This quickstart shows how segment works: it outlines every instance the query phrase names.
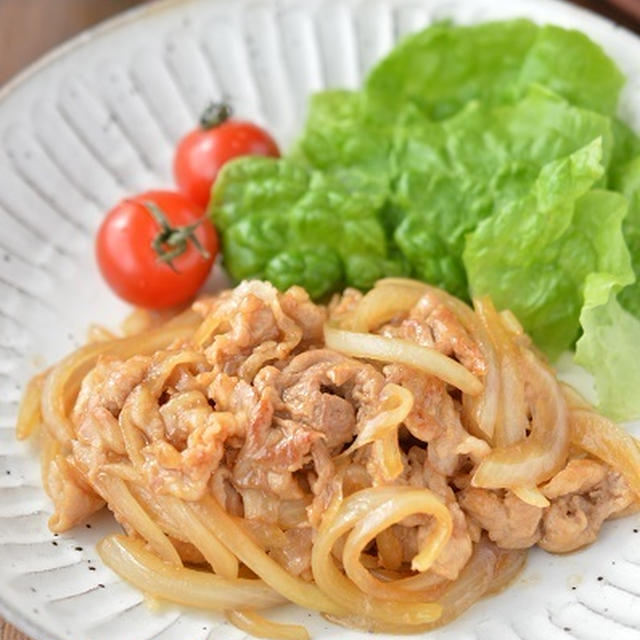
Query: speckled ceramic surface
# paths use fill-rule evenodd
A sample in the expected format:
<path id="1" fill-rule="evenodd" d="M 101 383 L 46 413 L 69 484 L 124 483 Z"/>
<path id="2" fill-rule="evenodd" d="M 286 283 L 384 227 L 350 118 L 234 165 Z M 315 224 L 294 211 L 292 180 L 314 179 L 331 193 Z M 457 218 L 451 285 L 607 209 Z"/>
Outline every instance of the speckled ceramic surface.
<path id="1" fill-rule="evenodd" d="M 446 16 L 463 23 L 517 16 L 582 29 L 604 46 L 629 77 L 619 114 L 640 132 L 640 40 L 604 20 L 554 0 L 184 0 L 174 0 L 144 7 L 77 38 L 34 66 L 0 92 L 0 612 L 38 640 L 238 640 L 245 635 L 212 614 L 169 607 L 151 609 L 140 594 L 102 566 L 94 550 L 95 541 L 116 527 L 109 515 L 104 513 L 86 525 L 55 539 L 45 527 L 51 509 L 40 486 L 39 469 L 32 446 L 15 442 L 13 430 L 21 386 L 31 375 L 78 345 L 91 321 L 115 325 L 127 310 L 106 288 L 93 266 L 92 237 L 103 211 L 128 192 L 170 184 L 170 159 L 175 140 L 191 126 L 206 101 L 223 96 L 232 100 L 239 115 L 263 122 L 285 146 L 299 130 L 309 93 L 325 87 L 358 87 L 364 72 L 404 34 Z M 432 639 L 481 640 L 639 640 L 640 629 L 640 516 L 609 522 L 596 546 L 562 558 L 535 551 L 515 584 L 500 595 L 480 603 L 453 625 L 427 635 Z M 293 606 L 276 612 L 278 618 L 304 623 L 316 639 L 360 640 L 368 635 L 339 628 Z"/>

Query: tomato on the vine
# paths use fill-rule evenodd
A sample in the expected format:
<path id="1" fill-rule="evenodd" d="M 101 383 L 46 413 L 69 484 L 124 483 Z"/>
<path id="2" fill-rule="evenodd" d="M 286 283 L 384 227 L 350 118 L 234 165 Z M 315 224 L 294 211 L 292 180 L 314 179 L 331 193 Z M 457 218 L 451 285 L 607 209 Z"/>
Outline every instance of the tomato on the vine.
<path id="1" fill-rule="evenodd" d="M 225 163 L 239 156 L 256 155 L 279 157 L 280 153 L 277 144 L 269 134 L 261 128 L 250 122 L 236 120 L 231 118 L 231 109 L 225 104 L 211 104 L 205 111 L 200 121 L 200 126 L 186 135 L 179 143 L 174 158 L 174 176 L 179 189 L 192 200 L 204 208 L 208 203 L 212 186 L 219 172 Z"/>
<path id="2" fill-rule="evenodd" d="M 97 261 L 104 278 L 117 295 L 135 305 L 151 309 L 174 307 L 191 299 L 207 278 L 218 250 L 217 234 L 211 222 L 203 216 L 202 208 L 179 193 L 168 191 L 149 191 L 124 200 L 106 214 L 96 237 L 96 253 Z"/>

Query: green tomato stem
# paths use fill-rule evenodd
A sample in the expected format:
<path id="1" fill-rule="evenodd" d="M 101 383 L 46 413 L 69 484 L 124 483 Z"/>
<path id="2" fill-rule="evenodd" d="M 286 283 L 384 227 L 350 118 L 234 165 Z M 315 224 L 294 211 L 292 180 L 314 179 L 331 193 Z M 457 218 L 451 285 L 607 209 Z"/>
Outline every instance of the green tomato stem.
<path id="1" fill-rule="evenodd" d="M 222 102 L 216 103 L 212 102 L 207 105 L 202 114 L 199 121 L 200 127 L 205 130 L 211 129 L 221 125 L 231 117 L 233 112 L 231 107 L 228 103 Z"/>
<path id="2" fill-rule="evenodd" d="M 142 204 L 147 209 L 159 226 L 159 231 L 152 242 L 151 245 L 157 256 L 158 261 L 167 264 L 174 272 L 179 273 L 172 261 L 187 251 L 189 241 L 191 241 L 203 258 L 207 259 L 211 256 L 204 248 L 195 234 L 197 227 L 203 222 L 204 218 L 194 223 L 180 227 L 172 227 L 167 218 L 166 214 L 153 201 L 146 201 Z"/>

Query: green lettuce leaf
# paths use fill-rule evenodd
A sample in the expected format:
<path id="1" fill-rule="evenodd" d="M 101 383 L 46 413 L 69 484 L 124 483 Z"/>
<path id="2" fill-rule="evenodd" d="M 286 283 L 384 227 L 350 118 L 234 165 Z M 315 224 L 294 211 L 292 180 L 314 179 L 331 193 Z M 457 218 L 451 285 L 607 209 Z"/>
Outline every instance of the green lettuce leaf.
<path id="1" fill-rule="evenodd" d="M 370 175 L 381 174 L 381 179 L 387 176 L 391 123 L 381 127 L 369 111 L 365 96 L 360 92 L 344 90 L 330 90 L 314 94 L 310 100 L 309 111 L 304 129 L 292 152 L 293 158 L 319 169 L 332 172 L 339 168 L 357 167 L 358 171 L 367 171 Z"/>
<path id="2" fill-rule="evenodd" d="M 612 178 L 612 186 L 625 195 L 629 201 L 629 212 L 623 226 L 626 241 L 630 252 L 636 281 L 622 290 L 618 297 L 619 301 L 625 309 L 640 319 L 640 155 L 616 171 Z"/>
<path id="3" fill-rule="evenodd" d="M 626 169 L 618 174 L 618 187 L 629 198 L 629 212 L 624 221 L 623 229 L 626 246 L 613 231 L 603 248 L 608 248 L 609 263 L 601 271 L 588 276 L 584 292 L 584 304 L 580 317 L 583 334 L 577 343 L 575 360 L 593 374 L 599 401 L 599 409 L 613 419 L 622 420 L 640 417 L 640 359 L 634 346 L 640 344 L 640 248 L 640 156 L 627 164 Z M 627 265 L 627 257 L 630 253 L 631 269 Z"/>
<path id="4" fill-rule="evenodd" d="M 303 286 L 313 299 L 319 299 L 334 291 L 343 284 L 343 266 L 338 254 L 330 248 L 322 245 L 303 250 L 295 249 L 289 249 L 279 253 L 270 260 L 265 269 L 265 277 L 279 289 L 283 291 L 294 285 Z"/>
<path id="5" fill-rule="evenodd" d="M 367 173 L 343 171 L 341 173 L 330 175 L 319 173 L 314 174 L 309 190 L 289 211 L 289 241 L 296 247 L 312 247 L 320 242 L 335 249 L 343 259 L 354 253 L 363 253 L 381 257 L 385 257 L 387 243 L 384 230 L 377 217 L 377 213 L 384 201 L 386 193 L 370 187 Z"/>
<path id="6" fill-rule="evenodd" d="M 257 215 L 268 216 L 276 216 L 285 209 L 291 206 L 306 192 L 312 176 L 307 169 L 285 159 L 277 159 L 259 156 L 245 156 L 227 163 L 220 173 L 213 187 L 208 213 L 215 225 L 224 232 L 233 224 L 245 217 Z"/>
<path id="7" fill-rule="evenodd" d="M 570 156 L 550 163 L 542 169 L 531 194 L 506 206 L 482 222 L 467 241 L 464 259 L 473 296 L 490 294 L 499 308 L 510 308 L 517 316 L 536 343 L 553 358 L 572 345 L 578 336 L 580 310 L 583 304 L 582 289 L 588 275 L 601 269 L 610 258 L 606 240 L 611 233 L 617 233 L 622 242 L 621 226 L 626 210 L 626 198 L 610 191 L 589 191 L 603 174 L 601 141 L 599 139 Z"/>
<path id="8" fill-rule="evenodd" d="M 471 101 L 479 100 L 487 104 L 507 103 L 517 98 L 533 84 L 542 84 L 576 105 L 608 115 L 614 114 L 624 77 L 615 64 L 599 46 L 582 33 L 549 25 L 541 28 L 526 20 L 486 23 L 466 27 L 438 24 L 407 38 L 373 69 L 365 85 L 365 93 L 387 119 L 410 103 L 414 103 L 430 118 L 436 120 L 449 118 Z"/>
<path id="9" fill-rule="evenodd" d="M 611 175 L 610 178 L 612 188 L 617 188 L 615 182 L 621 179 L 621 174 L 627 170 L 628 166 L 636 157 L 640 155 L 640 137 L 628 126 L 617 118 L 612 118 L 611 121 L 612 130 L 614 135 L 614 144 L 612 154 L 610 170 Z"/>
<path id="10" fill-rule="evenodd" d="M 345 258 L 346 281 L 352 286 L 365 291 L 373 287 L 377 280 L 387 277 L 409 277 L 411 273 L 411 268 L 407 260 L 399 252 L 391 251 L 389 256 L 385 257 L 374 256 L 366 254 L 356 253 L 350 255 Z"/>
<path id="11" fill-rule="evenodd" d="M 601 162 L 608 167 L 613 145 L 613 135 L 609 119 L 595 112 L 574 106 L 555 93 L 540 85 L 532 85 L 521 99 L 514 103 L 491 108 L 477 103 L 472 103 L 463 111 L 443 124 L 446 133 L 448 153 L 454 164 L 483 182 L 491 183 L 497 171 L 506 166 L 511 174 L 514 164 L 518 167 L 522 185 L 521 194 L 529 188 L 542 166 L 554 160 L 570 154 L 597 138 L 602 138 L 603 157 Z M 505 197 L 503 193 L 504 181 L 501 181 L 493 191 L 504 200 L 512 198 L 514 194 L 508 189 Z"/>
<path id="12" fill-rule="evenodd" d="M 572 106 L 563 99 L 541 87 L 533 86 L 519 102 L 493 107 L 474 102 L 448 121 L 433 123 L 410 109 L 401 121 L 394 142 L 393 166 L 399 174 L 395 180 L 394 204 L 405 213 L 399 219 L 393 237 L 418 277 L 438 285 L 463 298 L 467 297 L 467 278 L 462 260 L 465 238 L 485 218 L 501 207 L 528 194 L 544 164 L 568 155 L 597 138 L 601 139 L 605 165 L 609 160 L 613 143 L 609 119 L 599 114 Z"/>
<path id="13" fill-rule="evenodd" d="M 576 105 L 612 116 L 616 109 L 620 91 L 625 82 L 625 78 L 615 64 L 604 52 L 601 47 L 579 31 L 563 29 L 552 25 L 546 25 L 540 29 L 533 45 L 527 54 L 519 76 L 519 84 L 525 88 L 532 83 L 541 83 Z"/>
<path id="14" fill-rule="evenodd" d="M 287 238 L 289 225 L 288 216 L 281 214 L 274 214 L 264 215 L 256 214 L 249 216 L 243 217 L 234 224 L 230 225 L 222 234 L 222 241 L 224 265 L 232 279 L 237 282 L 244 279 L 264 277 L 264 268 L 273 256 L 286 249 L 288 244 Z"/>
<path id="15" fill-rule="evenodd" d="M 329 173 L 310 170 L 291 161 L 256 157 L 245 157 L 230 163 L 223 171 L 214 189 L 209 211 L 211 217 L 221 230 L 224 265 L 235 282 L 247 278 L 267 278 L 280 287 L 298 284 L 306 287 L 312 296 L 321 297 L 345 284 L 362 288 L 371 286 L 374 272 L 378 277 L 405 274 L 404 262 L 388 257 L 390 248 L 380 214 L 388 194 L 388 183 L 367 172 L 340 167 Z"/>
<path id="16" fill-rule="evenodd" d="M 594 378 L 599 400 L 598 409 L 615 420 L 627 420 L 640 417 L 640 394 L 638 390 L 640 383 L 640 361 L 636 348 L 640 341 L 640 321 L 621 306 L 615 296 L 621 285 L 620 279 L 612 274 L 593 273 L 588 276 L 584 292 L 584 306 L 579 317 L 584 335 L 577 341 L 575 361 L 591 372 Z"/>
<path id="17" fill-rule="evenodd" d="M 431 119 L 444 119 L 454 114 L 470 101 L 477 99 L 489 102 L 503 102 L 513 96 L 524 60 L 536 37 L 539 28 L 526 19 L 508 22 L 486 23 L 468 27 L 455 27 L 449 24 L 438 24 L 407 38 L 373 69 L 365 83 L 365 91 L 371 101 L 378 105 L 387 118 L 391 118 L 409 103 L 417 104 Z"/>
<path id="18" fill-rule="evenodd" d="M 485 188 L 467 177 L 463 180 L 454 174 L 435 173 L 426 177 L 415 172 L 403 176 L 399 183 L 397 198 L 407 212 L 394 232 L 394 240 L 409 262 L 415 274 L 418 278 L 439 286 L 464 299 L 468 297 L 466 272 L 461 260 L 465 235 L 474 229 L 480 221 L 492 213 L 493 203 Z"/>

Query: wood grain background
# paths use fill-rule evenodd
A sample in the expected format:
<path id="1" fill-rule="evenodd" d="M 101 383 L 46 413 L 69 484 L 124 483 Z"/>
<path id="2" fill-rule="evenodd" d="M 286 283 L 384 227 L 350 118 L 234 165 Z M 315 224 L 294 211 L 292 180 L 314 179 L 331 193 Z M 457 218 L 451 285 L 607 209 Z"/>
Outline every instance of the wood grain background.
<path id="1" fill-rule="evenodd" d="M 78 32 L 133 6 L 143 4 L 143 0 L 0 0 L 0 86 L 41 55 Z M 601 13 L 632 30 L 640 34 L 640 0 L 570 0 L 574 3 Z M 25 635 L 0 619 L 0 640 L 29 640 Z"/>

